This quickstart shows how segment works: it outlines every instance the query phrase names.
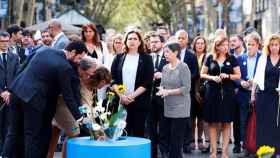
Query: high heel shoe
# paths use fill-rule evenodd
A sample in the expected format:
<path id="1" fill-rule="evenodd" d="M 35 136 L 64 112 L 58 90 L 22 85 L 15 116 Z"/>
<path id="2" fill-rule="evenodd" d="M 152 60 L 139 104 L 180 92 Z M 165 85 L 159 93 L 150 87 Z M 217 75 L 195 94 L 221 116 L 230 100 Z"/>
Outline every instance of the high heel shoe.
<path id="1" fill-rule="evenodd" d="M 226 154 L 222 154 L 221 158 L 228 158 L 230 157 Z"/>
<path id="2" fill-rule="evenodd" d="M 212 154 L 208 157 L 211 158 L 216 158 L 218 157 L 214 154 Z"/>

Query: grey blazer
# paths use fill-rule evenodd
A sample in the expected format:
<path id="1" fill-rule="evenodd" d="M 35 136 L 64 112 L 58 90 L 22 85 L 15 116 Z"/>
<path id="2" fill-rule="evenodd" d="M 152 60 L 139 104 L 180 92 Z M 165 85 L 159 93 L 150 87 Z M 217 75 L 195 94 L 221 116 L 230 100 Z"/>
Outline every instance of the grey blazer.
<path id="1" fill-rule="evenodd" d="M 169 64 L 164 66 L 163 70 L 162 71 L 162 75 L 161 86 L 165 88 L 166 89 L 177 89 L 179 88 L 182 94 L 183 95 L 173 95 L 164 97 L 164 115 L 165 117 L 174 118 L 183 118 L 190 117 L 190 110 L 191 100 L 190 96 L 191 82 L 191 73 L 186 63 L 180 62 L 176 67 L 175 69 L 170 69 Z"/>
<path id="2" fill-rule="evenodd" d="M 52 48 L 59 49 L 63 49 L 68 45 L 69 41 L 69 40 L 65 34 L 62 35 L 57 39 L 52 47 Z"/>

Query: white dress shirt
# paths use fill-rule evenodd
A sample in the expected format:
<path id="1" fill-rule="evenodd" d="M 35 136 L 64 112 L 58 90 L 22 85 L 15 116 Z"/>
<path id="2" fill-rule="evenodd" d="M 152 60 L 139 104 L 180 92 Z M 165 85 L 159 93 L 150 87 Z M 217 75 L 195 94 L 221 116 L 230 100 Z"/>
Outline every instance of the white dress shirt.
<path id="1" fill-rule="evenodd" d="M 185 54 L 186 52 L 186 48 L 185 48 L 181 50 L 180 57 L 180 59 L 183 63 L 184 61 Z"/>

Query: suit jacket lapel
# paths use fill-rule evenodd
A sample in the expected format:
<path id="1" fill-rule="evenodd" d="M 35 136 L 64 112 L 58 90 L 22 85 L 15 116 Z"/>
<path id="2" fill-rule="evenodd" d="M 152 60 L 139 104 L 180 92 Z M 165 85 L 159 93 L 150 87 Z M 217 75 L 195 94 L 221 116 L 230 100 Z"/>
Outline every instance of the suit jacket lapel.
<path id="1" fill-rule="evenodd" d="M 123 83 L 122 74 L 122 70 L 123 66 L 126 56 L 125 52 L 120 58 L 120 60 L 118 66 L 118 70 L 119 74 L 118 74 L 120 77 L 120 82 Z"/>
<path id="2" fill-rule="evenodd" d="M 0 66 L 4 71 L 4 66 L 2 57 L 3 57 L 1 52 L 0 57 Z"/>
<path id="3" fill-rule="evenodd" d="M 12 60 L 12 55 L 9 51 L 9 53 L 7 53 L 7 72 L 10 72 L 12 67 L 10 66 L 12 66 L 12 62 L 13 58 Z"/>
<path id="4" fill-rule="evenodd" d="M 161 72 L 164 66 L 165 66 L 167 62 L 164 56 L 165 55 L 163 55 L 160 61 L 159 69 Z"/>
<path id="5" fill-rule="evenodd" d="M 135 87 L 138 87 L 136 85 L 140 82 L 138 80 L 142 77 L 138 76 L 142 74 L 139 73 L 143 71 L 143 55 L 141 54 L 139 54 L 139 57 L 137 70 L 135 82 Z"/>
<path id="6" fill-rule="evenodd" d="M 257 57 L 254 69 L 254 76 L 255 76 L 257 65 L 259 59 L 261 55 L 258 51 L 257 53 Z"/>
<path id="7" fill-rule="evenodd" d="M 186 48 L 183 61 L 185 63 L 187 63 L 188 59 L 188 49 Z"/>
<path id="8" fill-rule="evenodd" d="M 56 39 L 58 40 L 55 40 L 53 46 L 51 47 L 55 47 L 59 41 L 62 37 L 64 35 L 60 35 L 62 36 L 58 36 L 60 37 Z"/>
<path id="9" fill-rule="evenodd" d="M 245 54 L 244 59 L 242 65 L 242 67 L 246 70 L 244 71 L 245 75 L 246 76 L 244 76 L 247 81 L 248 71 L 248 64 L 247 60 L 248 56 L 246 55 Z"/>

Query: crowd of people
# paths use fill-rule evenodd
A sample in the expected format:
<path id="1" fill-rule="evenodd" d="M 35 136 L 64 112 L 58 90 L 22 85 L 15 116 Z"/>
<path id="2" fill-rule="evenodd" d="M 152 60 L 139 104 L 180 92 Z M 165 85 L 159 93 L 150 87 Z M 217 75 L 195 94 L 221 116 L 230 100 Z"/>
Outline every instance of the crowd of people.
<path id="1" fill-rule="evenodd" d="M 249 154 L 245 145 L 246 129 L 252 108 L 256 110 L 256 146 L 269 145 L 276 148 L 275 156 L 280 153 L 279 101 L 280 89 L 280 34 L 274 34 L 269 37 L 264 37 L 265 42 L 255 30 L 243 36 L 237 34 L 227 35 L 223 29 L 218 29 L 211 38 L 198 35 L 193 37 L 192 43 L 186 30 L 178 30 L 173 36 L 165 26 L 160 26 L 154 31 L 143 32 L 138 28 L 128 28 L 123 35 L 113 30 L 108 31 L 104 39 L 94 24 L 89 24 L 82 26 L 81 34 L 65 33 L 59 21 L 52 21 L 47 29 L 41 31 L 39 36 L 33 37 L 31 32 L 13 24 L 5 31 L 0 32 L 0 135 L 0 152 L 4 158 L 16 158 L 20 157 L 31 158 L 47 157 L 52 158 L 62 130 L 65 136 L 62 151 L 62 157 L 66 157 L 66 144 L 68 138 L 90 135 L 79 123 L 84 119 L 77 108 L 82 105 L 86 105 L 90 108 L 94 108 L 94 99 L 104 100 L 107 88 L 115 92 L 120 102 L 127 110 L 127 124 L 126 129 L 128 136 L 145 137 L 151 139 L 151 152 L 152 158 L 182 158 L 184 153 L 190 154 L 197 149 L 213 158 L 220 152 L 222 158 L 229 158 L 229 142 L 234 143 L 233 153 L 243 153 L 246 158 Z M 125 93 L 118 93 L 117 88 L 121 84 L 126 85 Z"/>

